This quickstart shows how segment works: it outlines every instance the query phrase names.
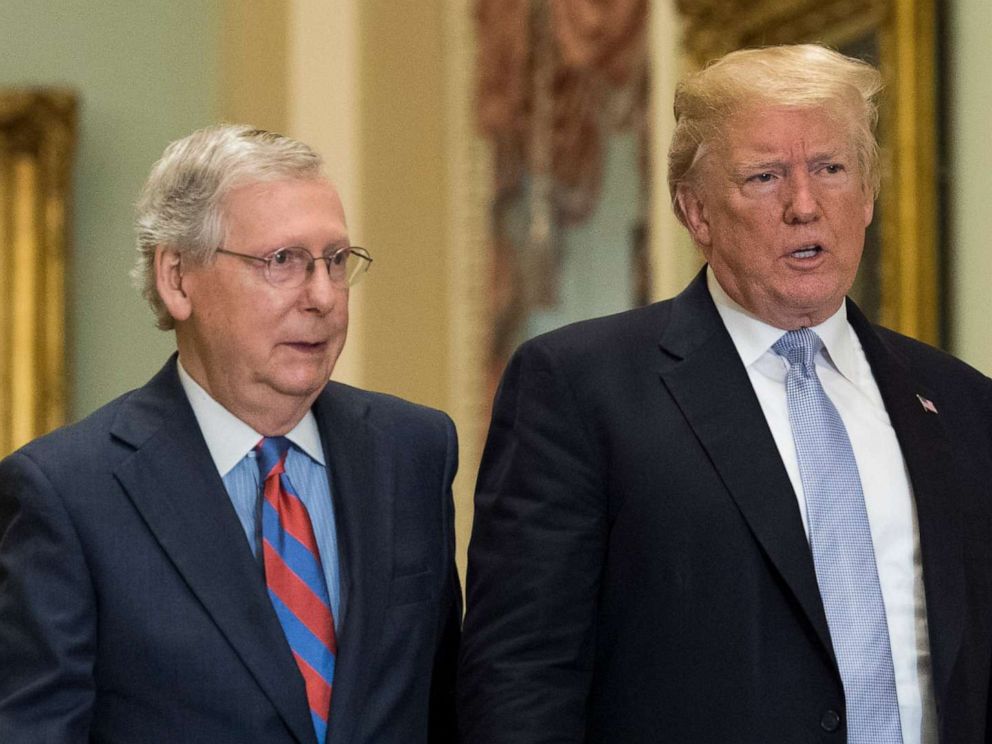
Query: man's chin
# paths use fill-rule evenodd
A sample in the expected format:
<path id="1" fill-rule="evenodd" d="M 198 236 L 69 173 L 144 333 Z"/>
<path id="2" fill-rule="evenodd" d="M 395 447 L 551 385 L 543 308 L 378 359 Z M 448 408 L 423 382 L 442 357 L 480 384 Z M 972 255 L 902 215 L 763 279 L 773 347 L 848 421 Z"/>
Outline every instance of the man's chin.
<path id="1" fill-rule="evenodd" d="M 269 386 L 279 394 L 289 397 L 301 399 L 318 395 L 328 382 L 332 367 L 322 367 L 322 369 L 302 371 L 296 374 L 282 374 L 270 381 Z"/>

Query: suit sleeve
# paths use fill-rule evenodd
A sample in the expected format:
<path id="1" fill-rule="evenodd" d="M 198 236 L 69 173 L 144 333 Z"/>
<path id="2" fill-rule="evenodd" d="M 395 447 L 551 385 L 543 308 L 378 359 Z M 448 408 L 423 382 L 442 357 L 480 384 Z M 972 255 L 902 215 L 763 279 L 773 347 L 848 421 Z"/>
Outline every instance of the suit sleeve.
<path id="1" fill-rule="evenodd" d="M 467 580 L 467 606 L 459 673 L 459 724 L 462 740 L 474 744 L 520 744 L 584 742 L 596 633 L 596 606 L 608 535 L 603 454 L 595 445 L 593 426 L 558 358 L 538 340 L 524 345 L 511 360 L 496 397 L 491 426 L 479 474 Z"/>
<path id="2" fill-rule="evenodd" d="M 441 596 L 438 643 L 436 648 L 432 676 L 428 742 L 432 744 L 454 744 L 457 738 L 455 711 L 455 683 L 462 614 L 462 595 L 455 562 L 454 508 L 452 488 L 458 462 L 458 444 L 453 422 L 445 418 L 446 449 L 442 501 L 442 533 L 444 537 L 444 554 L 442 562 L 445 578 Z"/>
<path id="3" fill-rule="evenodd" d="M 11 744 L 35 744 L 46 741 L 61 744 L 84 744 L 88 739 L 94 695 L 93 671 L 96 625 L 95 598 L 78 537 L 58 494 L 41 469 L 26 455 L 16 453 L 0 463 L 0 741 Z"/>

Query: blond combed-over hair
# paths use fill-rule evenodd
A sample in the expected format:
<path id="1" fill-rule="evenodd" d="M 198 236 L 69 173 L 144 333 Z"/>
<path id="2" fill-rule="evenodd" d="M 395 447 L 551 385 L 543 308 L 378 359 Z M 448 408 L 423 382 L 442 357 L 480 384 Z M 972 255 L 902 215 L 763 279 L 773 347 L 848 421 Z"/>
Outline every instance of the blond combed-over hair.
<path id="1" fill-rule="evenodd" d="M 876 99 L 882 88 L 881 75 L 875 67 L 817 44 L 801 44 L 738 50 L 719 58 L 701 70 L 685 77 L 676 88 L 674 107 L 676 125 L 668 155 L 668 182 L 675 214 L 684 225 L 686 220 L 677 196 L 680 184 L 692 182 L 699 162 L 710 146 L 725 133 L 724 127 L 736 114 L 760 108 L 822 109 L 849 126 L 863 187 L 877 197 L 880 184 L 878 147 L 874 132 L 878 116 Z"/>

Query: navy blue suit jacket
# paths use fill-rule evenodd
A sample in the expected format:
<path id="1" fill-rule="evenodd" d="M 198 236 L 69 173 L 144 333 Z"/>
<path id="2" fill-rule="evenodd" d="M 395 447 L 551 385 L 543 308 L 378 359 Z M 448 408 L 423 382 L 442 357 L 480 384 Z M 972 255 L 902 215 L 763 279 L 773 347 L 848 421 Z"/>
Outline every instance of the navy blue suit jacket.
<path id="1" fill-rule="evenodd" d="M 675 300 L 561 329 L 524 344 L 510 363 L 500 387 L 477 486 L 475 522 L 470 548 L 459 684 L 461 734 L 469 744 L 791 744 L 844 741 L 844 696 L 796 497 L 746 371 L 700 277 Z M 852 303 L 848 318 L 861 340 L 907 464 L 917 510 L 940 741 L 944 744 L 988 742 L 992 624 L 992 381 L 964 364 L 926 345 L 870 325 Z M 925 411 L 917 395 L 933 401 L 940 413 Z"/>
<path id="2" fill-rule="evenodd" d="M 35 441 L 0 463 L 0 740 L 6 744 L 146 743 L 207 744 L 312 744 L 315 740 L 303 684 L 267 594 L 260 565 L 256 562 L 180 385 L 174 358 L 147 385 L 116 400 L 83 421 Z M 457 463 L 455 428 L 442 413 L 331 382 L 313 405 L 331 475 L 341 563 L 343 616 L 339 621 L 339 649 L 329 724 L 329 744 L 447 742 L 453 739 L 453 678 L 460 617 L 460 594 L 453 556 L 453 509 L 450 489 Z"/>

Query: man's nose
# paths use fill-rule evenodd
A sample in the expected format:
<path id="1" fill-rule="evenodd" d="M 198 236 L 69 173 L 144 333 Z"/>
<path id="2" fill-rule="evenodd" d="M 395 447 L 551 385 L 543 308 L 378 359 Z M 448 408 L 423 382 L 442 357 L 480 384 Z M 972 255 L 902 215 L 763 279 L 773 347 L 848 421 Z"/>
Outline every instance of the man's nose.
<path id="1" fill-rule="evenodd" d="M 811 175 L 805 171 L 791 175 L 788 181 L 784 214 L 784 220 L 789 224 L 803 224 L 816 220 L 820 214 L 820 206 Z"/>
<path id="2" fill-rule="evenodd" d="M 307 309 L 322 314 L 329 312 L 335 305 L 335 303 L 345 299 L 347 295 L 347 288 L 337 284 L 332 280 L 328 270 L 328 264 L 324 261 L 316 261 L 313 269 L 303 285 L 305 303 Z"/>

